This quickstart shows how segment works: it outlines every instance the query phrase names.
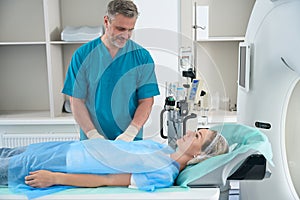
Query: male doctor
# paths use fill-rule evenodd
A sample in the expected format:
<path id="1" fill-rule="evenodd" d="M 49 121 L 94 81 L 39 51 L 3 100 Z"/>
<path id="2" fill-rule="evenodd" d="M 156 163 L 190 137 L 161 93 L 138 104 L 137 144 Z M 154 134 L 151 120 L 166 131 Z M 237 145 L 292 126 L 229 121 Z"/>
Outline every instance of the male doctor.
<path id="1" fill-rule="evenodd" d="M 153 59 L 148 51 L 130 39 L 138 16 L 138 11 L 136 5 L 130 0 L 112 0 L 107 7 L 107 12 L 104 18 L 105 33 L 101 37 L 87 43 L 76 50 L 71 60 L 64 84 L 63 93 L 70 96 L 71 108 L 75 119 L 80 126 L 80 139 L 106 138 L 111 140 L 118 139 L 128 141 L 139 140 L 143 138 L 142 128 L 150 114 L 154 100 L 153 97 L 159 95 L 159 91 L 155 73 Z"/>

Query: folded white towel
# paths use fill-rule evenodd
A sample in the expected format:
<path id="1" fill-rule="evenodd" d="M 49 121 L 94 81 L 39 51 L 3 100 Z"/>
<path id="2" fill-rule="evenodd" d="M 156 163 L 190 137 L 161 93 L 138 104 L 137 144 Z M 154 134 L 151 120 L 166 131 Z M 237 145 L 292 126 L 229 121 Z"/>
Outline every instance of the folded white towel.
<path id="1" fill-rule="evenodd" d="M 64 41 L 85 41 L 94 39 L 101 36 L 104 33 L 103 28 L 102 26 L 84 26 L 76 27 L 66 26 L 62 32 L 61 35 L 61 39 Z"/>

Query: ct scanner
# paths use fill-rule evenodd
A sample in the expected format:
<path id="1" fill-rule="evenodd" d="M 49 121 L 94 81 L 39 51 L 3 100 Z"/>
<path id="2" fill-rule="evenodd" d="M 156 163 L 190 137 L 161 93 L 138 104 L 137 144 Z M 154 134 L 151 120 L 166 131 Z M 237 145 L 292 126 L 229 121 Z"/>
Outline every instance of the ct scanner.
<path id="1" fill-rule="evenodd" d="M 241 199 L 258 200 L 268 199 L 279 200 L 294 200 L 299 199 L 300 193 L 300 160 L 298 155 L 300 154 L 300 0 L 256 0 L 249 22 L 245 38 L 245 43 L 240 46 L 240 54 L 238 100 L 238 110 L 237 117 L 239 123 L 259 128 L 263 132 L 267 135 L 272 145 L 274 166 L 268 166 L 272 172 L 271 178 L 267 178 L 262 181 L 243 181 L 240 183 L 241 195 Z M 242 51 L 242 46 L 247 47 L 245 52 Z M 247 49 L 249 53 L 247 58 Z"/>

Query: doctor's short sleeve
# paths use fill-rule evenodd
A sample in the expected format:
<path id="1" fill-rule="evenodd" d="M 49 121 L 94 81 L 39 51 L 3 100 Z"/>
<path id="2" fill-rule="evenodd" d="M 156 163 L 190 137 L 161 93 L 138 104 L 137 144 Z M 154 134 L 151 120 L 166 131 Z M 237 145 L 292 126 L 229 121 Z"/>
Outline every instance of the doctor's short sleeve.
<path id="1" fill-rule="evenodd" d="M 142 99 L 152 97 L 160 94 L 159 90 L 156 76 L 155 71 L 155 65 L 153 60 L 151 56 L 147 50 L 143 51 L 145 61 L 144 59 L 144 64 L 138 67 L 139 78 L 137 81 L 137 89 L 138 87 L 137 94 L 139 99 Z"/>
<path id="2" fill-rule="evenodd" d="M 67 95 L 72 96 L 76 98 L 85 99 L 88 93 L 88 89 L 90 81 L 89 77 L 87 75 L 91 73 L 90 72 L 87 74 L 87 69 L 93 67 L 94 62 L 93 64 L 91 61 L 98 62 L 97 55 L 98 50 L 100 45 L 101 45 L 101 41 L 99 37 L 96 39 L 91 41 L 83 45 L 76 50 L 73 55 L 67 72 L 65 81 L 64 86 L 62 92 L 63 93 Z M 93 73 L 97 75 L 97 72 Z"/>
<path id="3" fill-rule="evenodd" d="M 62 91 L 63 93 L 76 98 L 85 99 L 86 95 L 87 87 L 87 83 L 84 67 L 83 68 L 84 59 L 80 53 L 80 49 L 74 53 L 74 54 L 72 58 L 67 72 L 63 90 Z"/>

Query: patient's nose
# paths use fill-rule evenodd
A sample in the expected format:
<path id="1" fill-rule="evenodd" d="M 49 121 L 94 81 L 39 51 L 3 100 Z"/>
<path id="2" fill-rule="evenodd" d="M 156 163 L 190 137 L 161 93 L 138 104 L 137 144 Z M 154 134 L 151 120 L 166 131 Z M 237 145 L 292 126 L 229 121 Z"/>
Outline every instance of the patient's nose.
<path id="1" fill-rule="evenodd" d="M 188 136 L 186 137 L 190 137 L 194 135 L 195 133 L 192 131 L 188 131 L 186 135 Z"/>

